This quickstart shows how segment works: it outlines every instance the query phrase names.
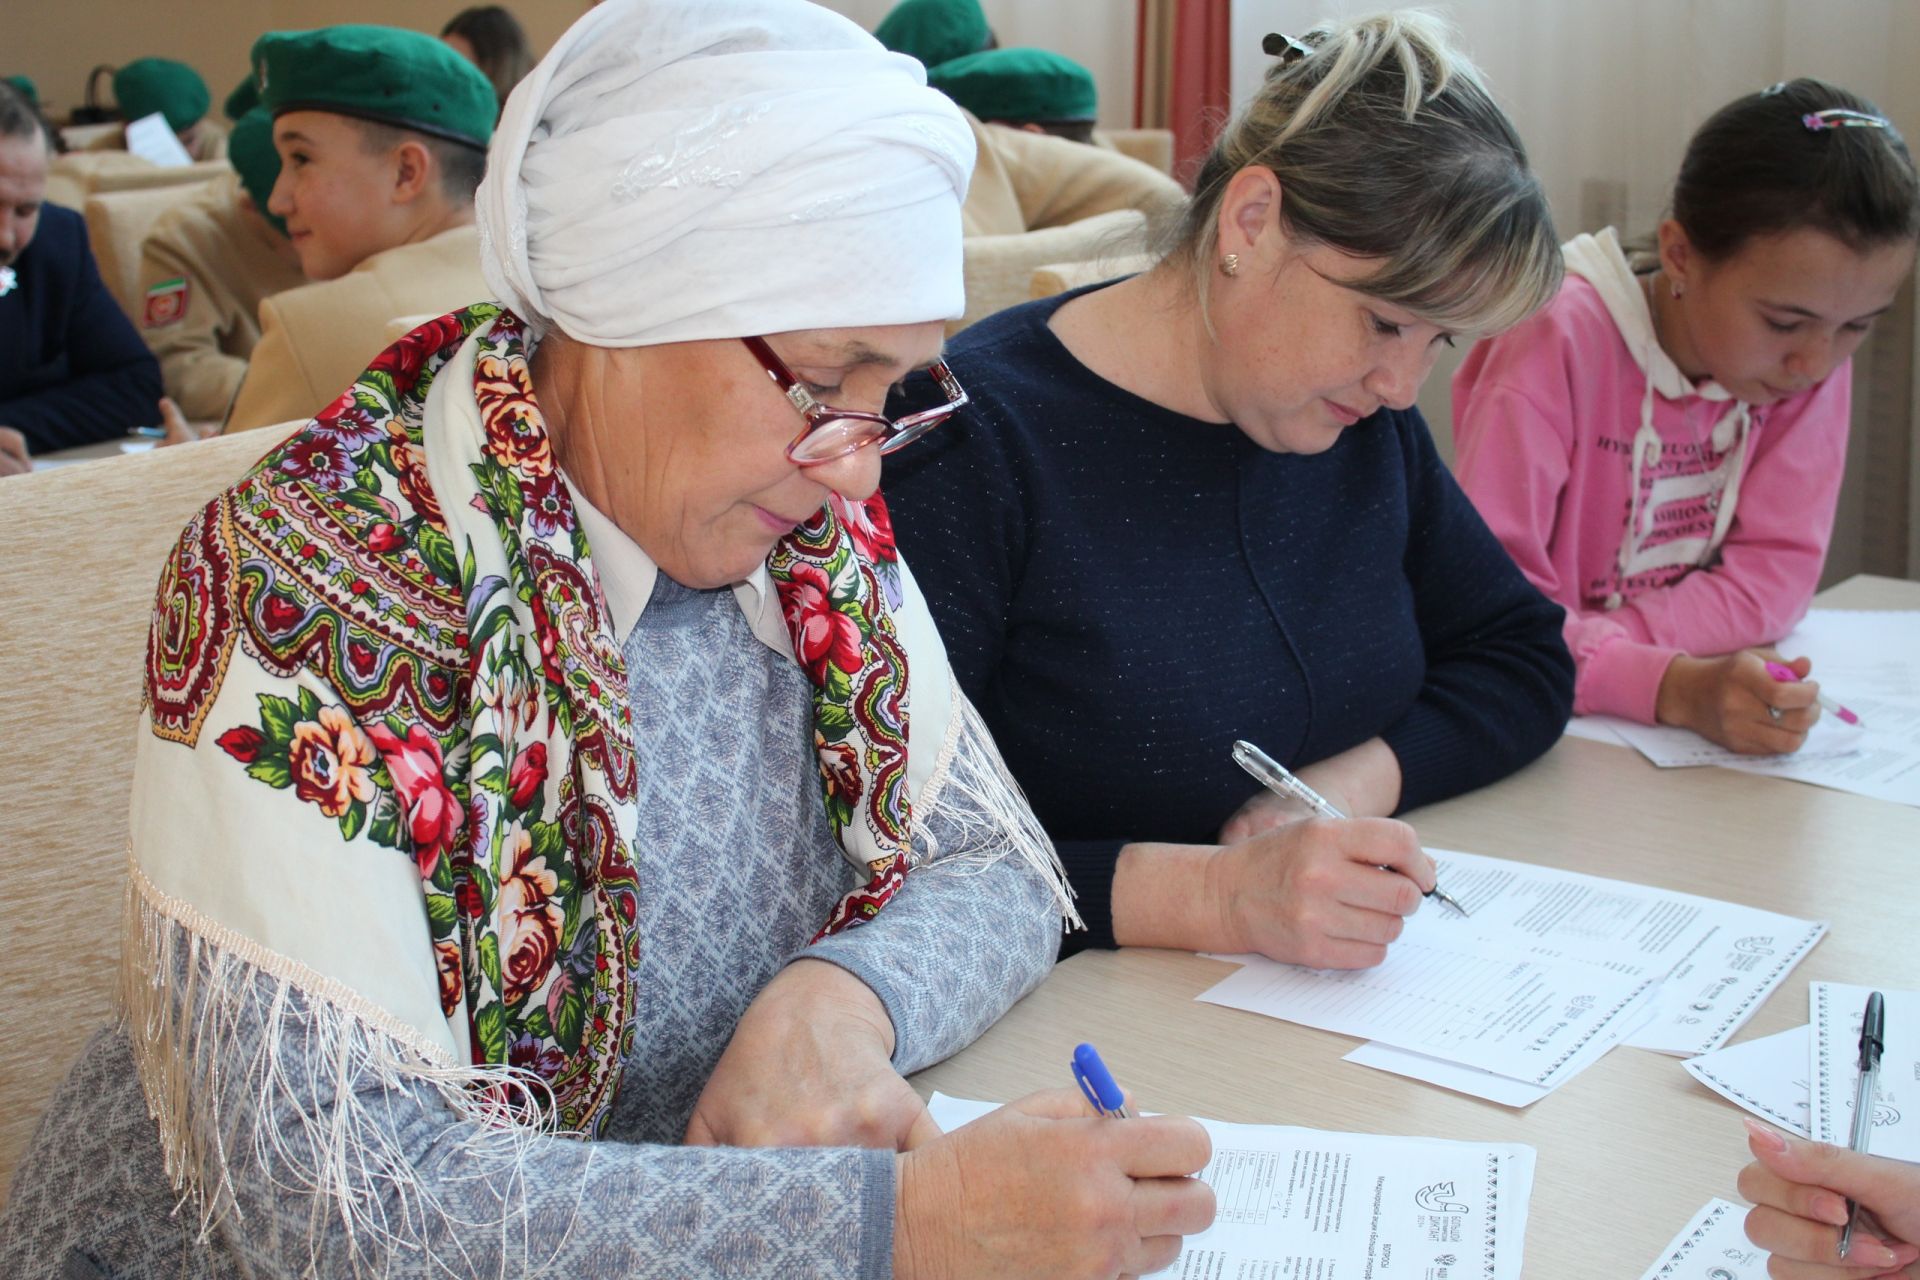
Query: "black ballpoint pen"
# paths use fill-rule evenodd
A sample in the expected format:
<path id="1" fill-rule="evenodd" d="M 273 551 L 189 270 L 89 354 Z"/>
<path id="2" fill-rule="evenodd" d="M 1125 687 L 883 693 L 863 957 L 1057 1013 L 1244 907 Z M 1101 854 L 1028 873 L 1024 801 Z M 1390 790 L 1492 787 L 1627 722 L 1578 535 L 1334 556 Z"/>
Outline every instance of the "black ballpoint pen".
<path id="1" fill-rule="evenodd" d="M 1865 1006 L 1859 1044 L 1858 1073 L 1849 1148 L 1856 1152 L 1867 1153 L 1874 1108 L 1873 1100 L 1884 1042 L 1884 997 L 1879 991 L 1872 991 Z M 1839 1242 L 1839 1257 L 1845 1259 L 1851 1246 L 1859 1214 L 1858 1203 L 1849 1197 L 1846 1201 L 1847 1219 Z"/>

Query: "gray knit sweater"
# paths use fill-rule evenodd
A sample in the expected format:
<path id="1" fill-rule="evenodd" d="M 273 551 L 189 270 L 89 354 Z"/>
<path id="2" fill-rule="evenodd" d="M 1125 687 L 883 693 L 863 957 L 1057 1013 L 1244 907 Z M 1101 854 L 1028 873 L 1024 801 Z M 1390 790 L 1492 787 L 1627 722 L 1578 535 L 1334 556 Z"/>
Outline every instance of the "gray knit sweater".
<path id="1" fill-rule="evenodd" d="M 190 1209 L 176 1210 L 124 1032 L 97 1034 L 52 1103 L 0 1216 L 0 1277 L 272 1277 L 300 1275 L 658 1277 L 878 1277 L 890 1274 L 895 1157 L 884 1150 L 678 1148 L 695 1101 L 749 1002 L 784 965 L 800 954 L 837 963 L 871 986 L 893 1018 L 896 1068 L 909 1073 L 963 1047 L 1044 976 L 1059 944 L 1059 919 L 1045 878 L 1016 857 L 979 867 L 980 817 L 942 806 L 916 817 L 915 846 L 938 849 L 873 922 L 809 947 L 831 904 L 859 878 L 833 842 L 823 813 L 810 738 L 810 691 L 800 671 L 757 641 L 729 591 L 691 591 L 662 576 L 626 647 L 641 775 L 637 840 L 643 910 L 638 1035 L 605 1141 L 538 1139 L 512 1176 L 459 1150 L 472 1129 L 426 1090 L 387 1089 L 377 1110 L 442 1208 L 405 1248 L 354 1245 L 311 1196 L 276 1187 L 272 1159 L 252 1150 L 253 1099 L 229 1100 L 238 1210 L 201 1241 Z M 305 1106 L 322 1111 L 331 1105 L 317 1069 Z M 448 1221 L 501 1221 L 508 1229 L 453 1230 Z M 235 1045 L 236 1062 L 263 1046 Z"/>

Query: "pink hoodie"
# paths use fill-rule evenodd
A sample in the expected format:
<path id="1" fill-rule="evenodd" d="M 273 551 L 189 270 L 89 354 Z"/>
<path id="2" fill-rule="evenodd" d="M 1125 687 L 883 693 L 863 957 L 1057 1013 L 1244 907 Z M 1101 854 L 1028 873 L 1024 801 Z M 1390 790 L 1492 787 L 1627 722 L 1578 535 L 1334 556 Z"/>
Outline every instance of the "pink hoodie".
<path id="1" fill-rule="evenodd" d="M 1691 384 L 1657 344 L 1642 293 L 1611 230 L 1565 245 L 1569 274 L 1556 300 L 1527 322 L 1476 347 L 1453 379 L 1455 470 L 1460 483 L 1525 575 L 1569 612 L 1564 635 L 1577 664 L 1575 713 L 1608 713 L 1652 724 L 1660 681 L 1676 653 L 1712 655 L 1779 640 L 1802 616 L 1819 581 L 1844 468 L 1850 401 L 1850 361 L 1806 393 L 1767 407 L 1743 405 L 1715 384 Z"/>

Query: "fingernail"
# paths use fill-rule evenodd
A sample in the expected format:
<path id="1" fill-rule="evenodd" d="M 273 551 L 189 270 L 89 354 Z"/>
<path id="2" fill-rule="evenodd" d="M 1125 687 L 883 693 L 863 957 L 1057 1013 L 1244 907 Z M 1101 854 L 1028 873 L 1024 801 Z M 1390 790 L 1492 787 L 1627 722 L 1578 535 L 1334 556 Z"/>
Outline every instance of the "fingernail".
<path id="1" fill-rule="evenodd" d="M 1818 1219 L 1835 1226 L 1844 1226 L 1848 1216 L 1844 1201 L 1840 1196 L 1824 1195 L 1816 1198 L 1815 1208 Z"/>
<path id="2" fill-rule="evenodd" d="M 1784 1154 L 1787 1150 L 1787 1144 L 1783 1136 L 1773 1129 L 1753 1119 L 1743 1117 L 1743 1121 L 1752 1140 L 1759 1146 L 1776 1154 Z"/>

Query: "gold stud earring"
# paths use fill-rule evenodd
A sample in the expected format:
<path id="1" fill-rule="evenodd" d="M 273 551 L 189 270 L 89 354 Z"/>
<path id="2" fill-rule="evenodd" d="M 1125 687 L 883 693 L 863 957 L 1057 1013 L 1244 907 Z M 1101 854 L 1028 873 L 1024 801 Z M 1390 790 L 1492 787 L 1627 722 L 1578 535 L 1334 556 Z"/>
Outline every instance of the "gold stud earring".
<path id="1" fill-rule="evenodd" d="M 1220 272 L 1224 275 L 1230 277 L 1237 275 L 1239 262 L 1238 255 L 1233 253 L 1227 253 L 1220 260 L 1218 264 Z"/>

